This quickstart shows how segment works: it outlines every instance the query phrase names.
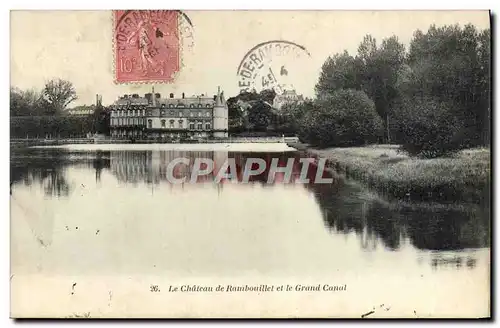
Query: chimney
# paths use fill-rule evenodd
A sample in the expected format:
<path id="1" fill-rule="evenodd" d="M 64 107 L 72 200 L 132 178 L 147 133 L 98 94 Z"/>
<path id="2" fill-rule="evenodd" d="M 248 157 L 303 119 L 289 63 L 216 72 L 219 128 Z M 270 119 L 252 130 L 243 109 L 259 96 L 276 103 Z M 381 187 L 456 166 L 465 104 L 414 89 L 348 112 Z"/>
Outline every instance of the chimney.
<path id="1" fill-rule="evenodd" d="M 152 88 L 152 106 L 155 107 L 156 107 L 156 98 L 154 90 L 154 85 Z"/>
<path id="2" fill-rule="evenodd" d="M 183 91 L 182 96 L 183 100 L 185 97 L 185 93 Z"/>
<path id="3" fill-rule="evenodd" d="M 174 97 L 174 93 L 170 93 L 170 98 L 173 99 Z"/>

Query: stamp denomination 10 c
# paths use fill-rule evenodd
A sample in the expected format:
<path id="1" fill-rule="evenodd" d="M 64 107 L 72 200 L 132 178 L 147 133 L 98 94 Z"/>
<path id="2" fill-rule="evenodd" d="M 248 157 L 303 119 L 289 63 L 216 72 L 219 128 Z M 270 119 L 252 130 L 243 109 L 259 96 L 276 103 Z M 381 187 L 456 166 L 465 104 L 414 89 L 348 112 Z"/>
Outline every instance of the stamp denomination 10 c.
<path id="1" fill-rule="evenodd" d="M 113 12 L 114 24 L 114 38 L 115 82 L 119 83 L 150 82 L 173 82 L 181 67 L 182 45 L 182 20 L 186 20 L 184 14 L 175 10 L 117 10 Z"/>

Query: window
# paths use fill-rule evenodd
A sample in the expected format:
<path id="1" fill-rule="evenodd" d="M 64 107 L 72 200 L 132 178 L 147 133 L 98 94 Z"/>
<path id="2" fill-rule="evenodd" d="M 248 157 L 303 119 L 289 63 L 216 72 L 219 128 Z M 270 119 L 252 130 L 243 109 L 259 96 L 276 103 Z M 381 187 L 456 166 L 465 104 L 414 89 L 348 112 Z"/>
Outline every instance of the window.
<path id="1" fill-rule="evenodd" d="M 174 120 L 170 120 L 170 128 L 174 128 Z"/>
<path id="2" fill-rule="evenodd" d="M 179 120 L 178 123 L 179 128 L 182 128 L 183 122 L 183 120 Z"/>
<path id="3" fill-rule="evenodd" d="M 200 112 L 198 112 L 198 117 L 201 117 L 202 115 L 202 113 Z"/>
<path id="4" fill-rule="evenodd" d="M 162 103 L 161 108 L 165 108 L 165 104 L 163 104 Z"/>
<path id="5" fill-rule="evenodd" d="M 209 108 L 210 108 L 210 104 L 206 104 L 206 107 Z"/>
<path id="6" fill-rule="evenodd" d="M 152 121 L 150 118 L 148 121 L 148 128 L 152 128 Z"/>
<path id="7" fill-rule="evenodd" d="M 205 129 L 208 130 L 212 129 L 211 128 L 211 124 L 210 123 L 206 123 L 205 125 Z"/>
<path id="8" fill-rule="evenodd" d="M 170 112 L 171 117 L 172 116 L 174 116 L 174 112 L 172 109 Z"/>
<path id="9" fill-rule="evenodd" d="M 205 116 L 208 117 L 210 116 L 210 113 L 208 112 L 207 111 Z"/>
<path id="10" fill-rule="evenodd" d="M 178 114 L 179 117 L 182 117 L 183 116 L 183 112 L 181 110 Z"/>
<path id="11" fill-rule="evenodd" d="M 175 106 L 173 104 L 169 104 L 169 107 L 172 108 Z"/>
<path id="12" fill-rule="evenodd" d="M 194 116 L 193 112 L 190 112 L 190 115 L 188 116 L 193 117 Z"/>
<path id="13" fill-rule="evenodd" d="M 164 116 L 165 114 L 165 110 L 161 110 L 161 116 Z"/>
<path id="14" fill-rule="evenodd" d="M 191 103 L 190 108 L 194 108 L 194 104 L 192 104 Z"/>
<path id="15" fill-rule="evenodd" d="M 203 124 L 204 123 L 200 122 L 198 124 L 198 130 L 202 130 L 203 128 Z"/>
<path id="16" fill-rule="evenodd" d="M 161 127 L 164 128 L 165 126 L 165 120 L 161 120 Z"/>
<path id="17" fill-rule="evenodd" d="M 195 128 L 195 123 L 193 122 L 192 121 L 189 125 L 189 129 L 194 130 Z"/>

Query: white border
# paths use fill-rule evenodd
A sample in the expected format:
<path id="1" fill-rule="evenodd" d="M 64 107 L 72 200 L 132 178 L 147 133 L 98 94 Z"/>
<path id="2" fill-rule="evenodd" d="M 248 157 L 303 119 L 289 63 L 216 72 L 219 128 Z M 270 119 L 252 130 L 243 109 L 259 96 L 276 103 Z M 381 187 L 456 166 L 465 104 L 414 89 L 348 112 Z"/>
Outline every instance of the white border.
<path id="1" fill-rule="evenodd" d="M 9 9 L 16 9 L 171 9 L 309 9 L 346 9 L 356 10 L 379 9 L 385 10 L 438 9 L 442 10 L 451 9 L 492 9 L 494 14 L 500 12 L 498 0 L 456 0 L 452 2 L 440 2 L 433 0 L 424 0 L 407 2 L 397 1 L 383 1 L 355 0 L 336 2 L 329 2 L 322 0 L 275 2 L 267 0 L 257 0 L 247 1 L 237 4 L 233 1 L 171 0 L 167 2 L 155 2 L 148 0 L 126 0 L 107 2 L 96 0 L 88 0 L 80 3 L 67 1 L 47 0 L 42 2 L 34 0 L 22 1 L 5 0 L 1 2 L 1 26 L 2 40 L 9 40 Z M 15 324 L 9 317 L 9 201 L 7 186 L 9 182 L 9 162 L 5 159 L 2 163 L 2 179 L 0 183 L 2 194 L 2 229 L 0 229 L 4 235 L 1 244 L 2 285 L 1 294 L 1 327 L 10 326 Z M 0 130 L 5 141 L 1 145 L 3 158 L 9 158 L 9 146 L 7 142 L 9 135 L 9 112 L 8 108 L 9 94 L 4 99 L 6 105 L 0 112 L 3 116 L 1 121 L 5 126 Z M 2 52 L 2 72 L 9 72 L 10 47 L 6 47 L 6 51 Z M 10 85 L 9 76 L 4 73 L 2 77 L 3 89 L 6 93 Z M 442 322 L 420 322 L 419 325 L 440 325 Z M 495 192 L 495 204 L 500 204 L 500 194 Z M 496 222 L 495 236 L 499 236 L 498 229 L 500 223 Z M 495 125 L 499 125 L 499 114 L 495 114 Z M 496 309 L 492 309 L 498 316 L 498 300 L 496 300 Z M 498 83 L 495 84 L 494 94 L 498 95 Z M 498 140 L 496 140 L 494 152 L 498 152 Z M 71 320 L 59 324 L 63 326 L 71 324 Z M 99 326 L 105 323 L 91 321 L 94 325 Z M 496 25 L 492 35 L 498 35 Z M 142 325 L 138 321 L 128 325 Z M 496 255 L 493 261 L 497 263 L 498 251 Z M 386 322 L 376 322 L 380 325 L 386 325 Z M 466 323 L 474 326 L 480 323 Z M 498 53 L 496 49 L 494 51 L 496 59 Z M 169 322 L 169 324 L 177 325 L 177 322 Z M 270 323 L 257 323 L 266 326 Z M 32 324 L 39 325 L 44 323 L 37 322 Z M 491 170 L 497 172 L 497 166 Z M 363 323 L 350 323 L 356 325 Z M 195 322 L 199 324 L 203 322 Z"/>

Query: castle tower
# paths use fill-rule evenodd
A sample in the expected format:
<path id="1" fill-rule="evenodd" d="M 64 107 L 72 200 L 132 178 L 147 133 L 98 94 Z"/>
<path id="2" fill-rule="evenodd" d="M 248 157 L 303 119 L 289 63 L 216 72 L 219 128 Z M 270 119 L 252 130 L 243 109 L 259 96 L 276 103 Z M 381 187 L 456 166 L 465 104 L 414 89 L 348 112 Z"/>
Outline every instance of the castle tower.
<path id="1" fill-rule="evenodd" d="M 154 89 L 154 85 L 152 88 L 152 106 L 155 107 L 156 107 L 156 97 Z"/>
<path id="2" fill-rule="evenodd" d="M 213 113 L 213 122 L 214 138 L 228 138 L 228 109 L 227 104 L 224 98 L 223 92 L 220 91 L 220 87 L 218 87 L 218 91 L 215 99 L 215 103 Z"/>

